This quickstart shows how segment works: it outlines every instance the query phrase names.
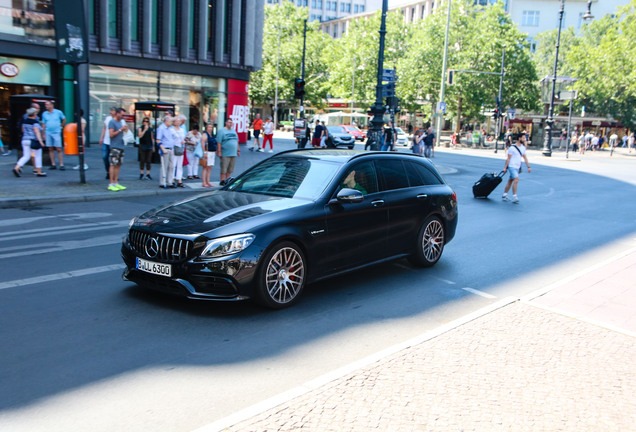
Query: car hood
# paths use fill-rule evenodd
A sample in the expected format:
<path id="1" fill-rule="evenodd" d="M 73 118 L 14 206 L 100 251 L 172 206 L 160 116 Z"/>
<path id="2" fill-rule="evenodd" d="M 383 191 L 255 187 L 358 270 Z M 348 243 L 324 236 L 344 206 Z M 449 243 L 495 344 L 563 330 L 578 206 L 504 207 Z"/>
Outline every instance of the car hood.
<path id="1" fill-rule="evenodd" d="M 352 135 L 351 135 L 347 133 L 330 133 L 331 136 L 346 140 L 352 138 Z"/>
<path id="2" fill-rule="evenodd" d="M 151 210 L 138 217 L 135 221 L 134 226 L 156 232 L 185 235 L 194 234 L 201 234 L 233 224 L 243 224 L 240 230 L 237 226 L 237 232 L 245 230 L 258 225 L 271 217 L 272 213 L 302 206 L 313 205 L 312 201 L 222 190 L 218 190 Z"/>

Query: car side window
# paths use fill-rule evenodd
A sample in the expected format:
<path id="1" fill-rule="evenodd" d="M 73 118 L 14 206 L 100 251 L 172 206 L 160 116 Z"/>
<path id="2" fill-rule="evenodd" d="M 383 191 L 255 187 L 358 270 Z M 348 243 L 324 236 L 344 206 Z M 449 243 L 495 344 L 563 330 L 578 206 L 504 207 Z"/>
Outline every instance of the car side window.
<path id="1" fill-rule="evenodd" d="M 405 170 L 401 160 L 377 160 L 376 165 L 381 182 L 381 190 L 391 190 L 405 188 L 409 188 L 409 181 Z"/>
<path id="2" fill-rule="evenodd" d="M 443 183 L 436 174 L 432 172 L 429 168 L 419 163 L 407 162 L 406 164 L 406 168 L 409 175 L 409 181 L 411 182 L 411 186 L 432 185 L 438 185 Z"/>
<path id="3" fill-rule="evenodd" d="M 364 162 L 356 165 L 346 173 L 340 185 L 339 190 L 343 188 L 349 188 L 359 190 L 365 195 L 378 192 L 378 183 L 375 168 L 372 162 Z"/>

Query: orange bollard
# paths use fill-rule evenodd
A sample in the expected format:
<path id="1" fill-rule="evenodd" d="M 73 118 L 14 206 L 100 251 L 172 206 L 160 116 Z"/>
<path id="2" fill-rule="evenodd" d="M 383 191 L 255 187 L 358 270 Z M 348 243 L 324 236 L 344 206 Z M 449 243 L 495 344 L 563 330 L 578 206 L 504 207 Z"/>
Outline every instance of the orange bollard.
<path id="1" fill-rule="evenodd" d="M 77 123 L 69 123 L 64 126 L 63 134 L 64 150 L 65 155 L 79 155 L 78 145 L 77 128 Z"/>

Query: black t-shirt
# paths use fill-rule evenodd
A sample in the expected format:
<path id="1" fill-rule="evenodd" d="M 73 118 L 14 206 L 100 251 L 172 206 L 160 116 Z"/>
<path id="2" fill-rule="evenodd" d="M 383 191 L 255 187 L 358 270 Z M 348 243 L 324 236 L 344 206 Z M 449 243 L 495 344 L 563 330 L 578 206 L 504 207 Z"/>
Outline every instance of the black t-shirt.
<path id="1" fill-rule="evenodd" d="M 325 127 L 320 124 L 318 124 L 315 128 L 313 137 L 315 138 L 319 138 L 321 137 L 322 133 L 325 129 Z"/>
<path id="2" fill-rule="evenodd" d="M 392 143 L 393 141 L 393 132 L 392 128 L 387 127 L 384 129 L 385 143 Z"/>
<path id="3" fill-rule="evenodd" d="M 145 151 L 150 150 L 152 150 L 152 138 L 153 130 L 150 126 L 143 136 L 140 137 L 139 141 L 140 149 Z"/>
<path id="4" fill-rule="evenodd" d="M 431 133 L 427 134 L 424 139 L 424 144 L 427 146 L 433 146 L 433 140 L 435 139 L 435 135 L 432 131 Z"/>

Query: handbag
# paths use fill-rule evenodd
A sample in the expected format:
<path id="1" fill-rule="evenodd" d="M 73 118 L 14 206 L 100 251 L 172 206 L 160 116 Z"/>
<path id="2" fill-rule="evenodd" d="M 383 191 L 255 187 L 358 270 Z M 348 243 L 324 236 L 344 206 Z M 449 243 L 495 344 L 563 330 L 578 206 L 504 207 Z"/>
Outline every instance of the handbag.
<path id="1" fill-rule="evenodd" d="M 187 156 L 187 155 L 188 154 L 184 153 L 183 163 L 182 164 L 183 166 L 187 166 L 189 163 Z"/>
<path id="2" fill-rule="evenodd" d="M 32 139 L 30 145 L 31 149 L 37 150 L 42 148 L 42 146 L 39 140 L 37 139 Z"/>
<path id="3" fill-rule="evenodd" d="M 202 147 L 200 143 L 199 142 L 195 148 L 194 153 L 194 155 L 198 158 L 202 158 L 203 156 L 203 151 Z"/>
<path id="4" fill-rule="evenodd" d="M 122 137 L 124 142 L 126 145 L 131 144 L 136 144 L 136 142 L 135 138 L 133 134 L 130 130 L 127 130 Z"/>
<path id="5" fill-rule="evenodd" d="M 207 167 L 207 158 L 208 160 L 207 152 L 202 152 L 202 156 L 201 156 L 199 161 L 199 165 L 203 167 Z"/>
<path id="6" fill-rule="evenodd" d="M 184 147 L 180 146 L 174 146 L 173 151 L 175 156 L 180 156 L 184 155 Z"/>

